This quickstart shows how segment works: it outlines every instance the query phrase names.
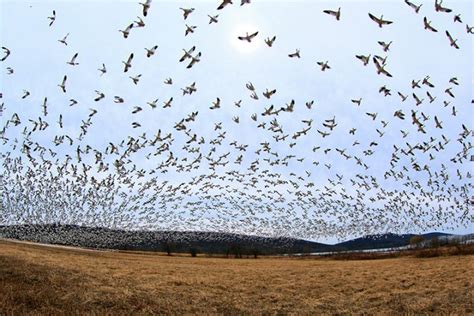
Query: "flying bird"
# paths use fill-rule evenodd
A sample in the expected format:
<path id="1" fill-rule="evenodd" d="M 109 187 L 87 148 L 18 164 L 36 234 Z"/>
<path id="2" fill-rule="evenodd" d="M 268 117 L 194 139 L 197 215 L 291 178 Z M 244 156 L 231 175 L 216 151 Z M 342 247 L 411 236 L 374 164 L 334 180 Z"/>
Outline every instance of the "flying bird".
<path id="1" fill-rule="evenodd" d="M 323 12 L 329 15 L 331 15 L 335 17 L 338 21 L 340 20 L 341 12 L 341 8 L 339 7 L 337 11 L 331 10 L 324 10 Z"/>
<path id="2" fill-rule="evenodd" d="M 133 59 L 134 55 L 135 54 L 131 53 L 126 62 L 124 61 L 121 62 L 124 64 L 124 72 L 127 72 L 130 67 L 132 66 L 131 63 Z"/>
<path id="3" fill-rule="evenodd" d="M 55 21 L 56 17 L 56 13 L 54 9 L 53 12 L 52 16 L 49 16 L 48 18 L 50 21 L 49 26 L 51 27 Z"/>
<path id="4" fill-rule="evenodd" d="M 147 0 L 143 3 L 140 3 L 140 6 L 141 4 L 143 8 L 142 9 L 143 16 L 147 17 L 148 11 L 150 8 L 152 0 Z"/>
<path id="5" fill-rule="evenodd" d="M 384 25 L 388 25 L 393 23 L 393 21 L 385 20 L 383 19 L 383 15 L 379 18 L 370 13 L 368 13 L 369 17 L 376 23 L 378 24 L 381 29 L 383 26 Z"/>
<path id="6" fill-rule="evenodd" d="M 66 86 L 67 76 L 66 74 L 63 78 L 62 82 L 60 82 L 62 83 L 57 85 L 62 89 L 63 93 L 66 93 Z"/>
<path id="7" fill-rule="evenodd" d="M 250 34 L 247 32 L 245 36 L 238 36 L 238 39 L 244 41 L 246 41 L 250 43 L 254 37 L 255 38 L 257 36 L 259 32 L 257 32 L 259 31 L 255 32 L 251 34 Z"/>
<path id="8" fill-rule="evenodd" d="M 128 38 L 129 35 L 131 30 L 133 27 L 133 23 L 129 25 L 123 30 L 120 30 L 118 31 L 122 33 L 124 38 Z"/>
<path id="9" fill-rule="evenodd" d="M 444 1 L 440 0 L 435 0 L 435 11 L 438 12 L 443 12 L 448 13 L 452 12 L 452 10 L 448 8 L 442 6 L 442 2 Z"/>
<path id="10" fill-rule="evenodd" d="M 417 5 L 413 3 L 408 0 L 405 0 L 405 3 L 415 10 L 416 13 L 420 13 L 419 12 L 423 4 L 421 4 Z"/>
<path id="11" fill-rule="evenodd" d="M 217 7 L 217 10 L 221 10 L 227 6 L 227 5 L 232 4 L 233 4 L 232 1 L 233 0 L 223 0 L 221 4 Z"/>
<path id="12" fill-rule="evenodd" d="M 185 21 L 191 13 L 194 12 L 195 8 L 188 8 L 190 9 L 185 8 L 181 8 L 179 9 L 183 11 L 183 17 Z"/>
<path id="13" fill-rule="evenodd" d="M 435 28 L 431 26 L 431 21 L 428 21 L 427 17 L 424 17 L 423 21 L 424 23 L 424 29 L 434 32 L 439 32 Z"/>
<path id="14" fill-rule="evenodd" d="M 158 45 L 156 45 L 151 48 L 150 49 L 146 48 L 145 49 L 147 53 L 146 54 L 146 55 L 148 58 L 154 55 L 156 51 L 156 50 L 158 47 Z"/>
<path id="15" fill-rule="evenodd" d="M 273 38 L 267 38 L 265 39 L 265 43 L 266 43 L 268 47 L 272 47 L 275 40 L 276 40 L 276 36 L 271 37 Z"/>
<path id="16" fill-rule="evenodd" d="M 453 48 L 459 49 L 459 47 L 457 43 L 457 38 L 456 40 L 452 38 L 452 37 L 448 31 L 445 32 L 450 42 L 450 46 L 455 47 Z"/>
<path id="17" fill-rule="evenodd" d="M 66 63 L 73 66 L 78 65 L 80 64 L 76 62 L 77 56 L 78 58 L 78 53 L 75 53 L 69 62 Z"/>
<path id="18" fill-rule="evenodd" d="M 288 54 L 288 57 L 293 58 L 295 57 L 300 58 L 300 51 L 299 49 L 295 49 L 297 50 L 293 53 Z"/>
<path id="19" fill-rule="evenodd" d="M 62 43 L 67 46 L 68 45 L 66 40 L 67 40 L 68 35 L 69 37 L 69 33 L 67 33 L 66 36 L 65 36 L 61 39 L 58 40 L 58 42 Z"/>
<path id="20" fill-rule="evenodd" d="M 3 51 L 4 49 L 5 56 L 3 56 L 0 60 L 2 62 L 6 60 L 9 56 L 11 53 L 11 51 L 7 48 L 2 46 Z"/>

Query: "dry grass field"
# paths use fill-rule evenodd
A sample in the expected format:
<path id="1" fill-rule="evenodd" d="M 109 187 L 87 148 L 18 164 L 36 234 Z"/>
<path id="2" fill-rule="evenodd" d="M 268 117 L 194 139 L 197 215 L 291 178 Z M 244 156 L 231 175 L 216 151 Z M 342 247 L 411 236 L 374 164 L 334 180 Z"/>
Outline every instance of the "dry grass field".
<path id="1" fill-rule="evenodd" d="M 349 260 L 286 258 L 235 259 L 176 256 L 169 257 L 159 254 L 89 251 L 48 247 L 4 241 L 0 241 L 0 314 L 13 315 L 36 314 L 129 314 L 183 313 L 254 314 L 409 314 L 473 314 L 473 281 L 474 255 L 428 258 L 407 257 L 375 260 Z"/>

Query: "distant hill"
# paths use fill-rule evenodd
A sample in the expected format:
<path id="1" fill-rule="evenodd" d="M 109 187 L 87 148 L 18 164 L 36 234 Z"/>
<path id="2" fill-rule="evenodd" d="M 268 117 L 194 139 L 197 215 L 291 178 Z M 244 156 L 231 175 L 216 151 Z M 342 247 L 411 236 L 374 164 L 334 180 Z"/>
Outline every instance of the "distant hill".
<path id="1" fill-rule="evenodd" d="M 92 248 L 130 250 L 159 251 L 189 252 L 192 247 L 198 252 L 208 253 L 233 254 L 237 253 L 246 254 L 271 254 L 332 251 L 332 246 L 309 241 L 290 238 L 277 238 L 253 236 L 215 232 L 145 231 L 112 230 L 107 228 L 85 227 L 69 225 L 48 224 L 50 225 L 34 225 L 0 226 L 0 237 L 45 243 Z"/>
<path id="2" fill-rule="evenodd" d="M 416 234 L 402 234 L 400 235 L 396 234 L 388 233 L 381 235 L 370 235 L 362 237 L 339 243 L 337 245 L 340 249 L 345 250 L 359 250 L 374 249 L 389 248 L 402 247 L 408 245 L 410 240 Z M 435 237 L 440 237 L 449 236 L 449 234 L 442 233 L 436 232 L 431 233 L 423 234 L 421 236 L 426 240 L 430 240 Z"/>
<path id="3" fill-rule="evenodd" d="M 90 248 L 153 251 L 189 252 L 192 248 L 199 253 L 206 253 L 251 255 L 255 254 L 310 253 L 375 249 L 403 247 L 409 244 L 410 239 L 415 234 L 404 234 L 400 235 L 390 233 L 379 235 L 370 235 L 331 245 L 298 239 L 282 237 L 278 238 L 243 235 L 217 232 L 166 231 L 118 230 L 96 227 L 85 227 L 74 225 L 47 224 L 49 225 L 28 225 L 0 226 L 0 238 L 7 238 L 37 242 Z M 441 239 L 450 238 L 449 234 L 435 232 L 421 235 L 427 240 L 437 237 Z"/>

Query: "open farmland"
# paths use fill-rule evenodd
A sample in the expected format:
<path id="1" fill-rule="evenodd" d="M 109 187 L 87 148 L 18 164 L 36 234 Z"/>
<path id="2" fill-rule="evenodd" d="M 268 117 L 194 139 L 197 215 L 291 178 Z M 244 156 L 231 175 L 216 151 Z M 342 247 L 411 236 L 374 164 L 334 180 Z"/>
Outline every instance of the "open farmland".
<path id="1" fill-rule="evenodd" d="M 353 260 L 313 259 L 264 257 L 257 259 L 232 259 L 201 257 L 174 256 L 152 253 L 95 251 L 0 241 L 0 312 L 8 314 L 46 314 L 97 313 L 103 314 L 144 313 L 293 313 L 342 314 L 365 313 L 373 314 L 388 313 L 440 313 L 469 314 L 473 312 L 472 302 L 473 256 L 457 256 L 430 258 L 405 257 L 401 258 L 376 260 Z"/>

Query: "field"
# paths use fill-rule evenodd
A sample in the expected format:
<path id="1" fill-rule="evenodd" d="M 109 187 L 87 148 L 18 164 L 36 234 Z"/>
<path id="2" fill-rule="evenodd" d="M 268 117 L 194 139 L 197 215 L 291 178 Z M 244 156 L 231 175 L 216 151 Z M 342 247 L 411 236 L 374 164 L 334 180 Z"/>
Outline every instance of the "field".
<path id="1" fill-rule="evenodd" d="M 177 256 L 167 256 L 162 254 L 96 251 L 43 246 L 5 241 L 0 241 L 0 314 L 98 314 L 207 313 L 242 314 L 262 313 L 319 314 L 405 314 L 409 313 L 472 314 L 474 255 L 428 258 L 407 257 L 375 260 L 345 260 L 290 258 L 235 259 Z"/>

